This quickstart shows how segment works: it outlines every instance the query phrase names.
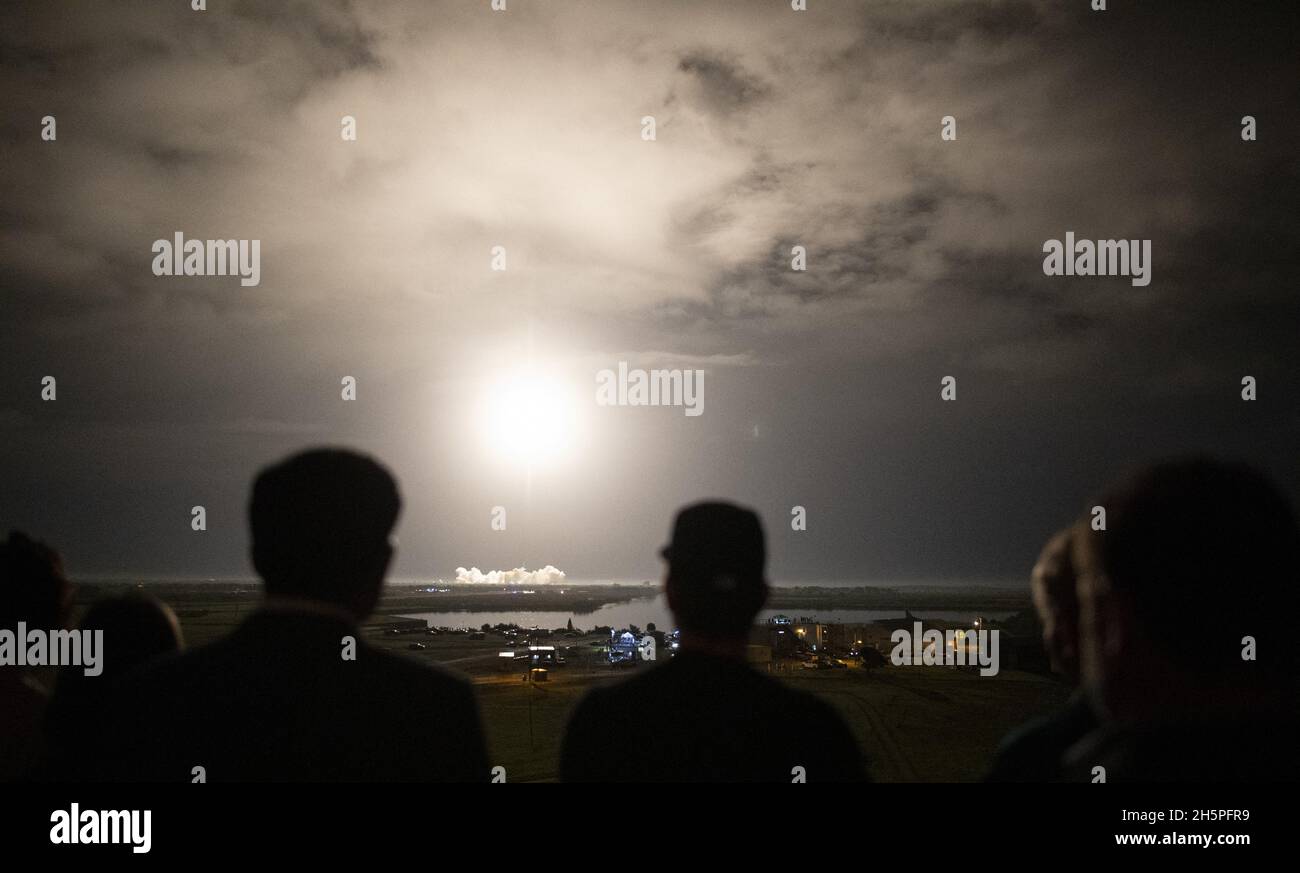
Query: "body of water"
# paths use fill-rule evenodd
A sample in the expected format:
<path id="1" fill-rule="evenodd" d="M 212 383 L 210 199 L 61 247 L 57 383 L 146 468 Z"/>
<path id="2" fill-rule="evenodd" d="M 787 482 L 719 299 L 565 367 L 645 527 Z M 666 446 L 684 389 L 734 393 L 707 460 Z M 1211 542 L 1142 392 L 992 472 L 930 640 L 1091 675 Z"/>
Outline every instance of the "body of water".
<path id="1" fill-rule="evenodd" d="M 478 628 L 483 625 L 514 624 L 524 627 L 563 628 L 571 618 L 575 627 L 587 630 L 597 626 L 624 627 L 634 624 L 644 629 L 650 622 L 665 631 L 674 627 L 664 595 L 653 596 L 620 603 L 608 604 L 593 612 L 581 613 L 557 611 L 464 611 L 411 613 L 403 616 L 427 621 L 430 626 L 458 628 L 463 627 Z M 760 614 L 760 622 L 781 613 L 797 620 L 805 619 L 836 624 L 861 623 L 904 618 L 904 610 L 822 608 L 797 610 L 763 610 Z M 911 610 L 916 618 L 960 622 L 972 621 L 979 615 L 991 620 L 1000 620 L 1010 616 L 1011 611 L 993 611 Z"/>

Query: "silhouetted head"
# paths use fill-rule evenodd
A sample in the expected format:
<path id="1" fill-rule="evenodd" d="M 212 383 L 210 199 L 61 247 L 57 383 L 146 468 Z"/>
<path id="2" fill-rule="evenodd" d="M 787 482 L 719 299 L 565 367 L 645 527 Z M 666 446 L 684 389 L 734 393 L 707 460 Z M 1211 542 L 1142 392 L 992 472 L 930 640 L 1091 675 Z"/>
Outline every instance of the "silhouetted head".
<path id="1" fill-rule="evenodd" d="M 1097 504 L 1106 509 L 1106 529 L 1093 531 L 1086 521 L 1076 526 L 1075 566 L 1079 577 L 1083 674 L 1090 691 L 1112 714 L 1152 707 L 1152 701 L 1176 694 L 1179 687 L 1249 688 L 1285 680 L 1296 666 L 1296 646 L 1288 626 L 1294 619 L 1300 587 L 1300 533 L 1289 501 L 1260 473 L 1244 465 L 1197 458 L 1158 464 L 1140 472 L 1109 490 Z M 1243 658 L 1248 636 L 1257 642 L 1258 660 Z M 1205 701 L 1186 700 L 1192 707 Z"/>
<path id="2" fill-rule="evenodd" d="M 1033 603 L 1042 627 L 1043 643 L 1054 670 L 1072 681 L 1077 681 L 1079 670 L 1078 647 L 1078 603 L 1076 591 L 1076 582 L 1071 559 L 1071 531 L 1067 529 L 1054 535 L 1045 546 L 1031 572 L 1031 591 Z"/>
<path id="3" fill-rule="evenodd" d="M 31 628 L 50 630 L 62 628 L 71 602 L 72 588 L 65 576 L 60 557 L 52 548 L 17 531 L 12 531 L 0 548 L 0 627 L 13 631 L 21 620 Z"/>
<path id="4" fill-rule="evenodd" d="M 401 507 L 395 479 L 374 459 L 345 450 L 317 449 L 303 452 L 262 471 L 255 481 L 249 510 L 253 564 L 266 585 L 268 595 L 311 599 L 344 608 L 361 620 L 374 609 L 393 550 L 389 538 Z"/>
<path id="5" fill-rule="evenodd" d="M 745 638 L 767 596 L 765 573 L 765 540 L 760 520 L 754 512 L 725 502 L 703 502 L 685 508 L 676 515 L 670 542 L 661 552 L 668 562 L 666 589 L 668 603 L 680 628 L 685 632 L 726 639 Z"/>
<path id="6" fill-rule="evenodd" d="M 60 668 L 55 693 L 46 716 L 44 729 L 48 739 L 57 745 L 67 748 L 85 739 L 85 732 L 93 729 L 107 702 L 102 694 L 111 694 L 116 686 L 107 681 L 121 676 L 159 657 L 178 651 L 181 646 L 180 628 L 176 616 L 168 606 L 154 597 L 142 594 L 100 598 L 90 607 L 80 621 L 79 628 L 84 631 L 102 631 L 102 647 L 99 651 L 101 672 L 94 676 L 87 676 L 81 664 L 66 664 Z"/>
<path id="7" fill-rule="evenodd" d="M 170 607 L 155 597 L 143 594 L 133 594 L 124 596 L 107 597 L 96 601 L 86 612 L 79 625 L 82 630 L 102 630 L 105 654 L 102 677 L 119 674 L 160 656 L 178 651 L 182 645 L 182 637 L 178 619 Z M 71 671 L 79 676 L 82 671 L 78 669 Z"/>

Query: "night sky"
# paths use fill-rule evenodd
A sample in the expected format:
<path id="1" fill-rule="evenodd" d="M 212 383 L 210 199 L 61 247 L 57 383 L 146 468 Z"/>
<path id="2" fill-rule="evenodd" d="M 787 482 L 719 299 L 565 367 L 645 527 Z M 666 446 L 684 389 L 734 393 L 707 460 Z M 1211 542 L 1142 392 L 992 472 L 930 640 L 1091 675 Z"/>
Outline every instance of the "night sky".
<path id="1" fill-rule="evenodd" d="M 630 2 L 510 0 L 504 13 L 483 2 L 208 2 L 38 2 L 0 7 L 0 528 L 22 528 L 60 548 L 71 573 L 247 575 L 245 507 L 250 481 L 260 467 L 306 445 L 343 444 L 375 454 L 397 474 L 405 501 L 395 576 L 451 576 L 457 568 L 555 565 L 576 578 L 658 578 L 657 553 L 679 504 L 714 495 L 753 505 L 766 519 L 773 580 L 1025 578 L 1042 542 L 1118 473 L 1164 455 L 1200 451 L 1252 461 L 1300 495 L 1300 285 L 1297 281 L 1297 6 L 1292 3 L 1090 2 L 832 2 Z M 565 432 L 564 455 L 526 469 L 492 452 L 482 405 L 503 377 L 544 371 L 577 400 L 563 409 L 520 409 L 519 427 Z M 634 367 L 704 369 L 704 409 L 597 407 L 594 374 L 622 360 Z M 151 245 L 180 231 L 189 238 L 261 240 L 261 281 L 153 275 Z M 1042 245 L 1071 231 L 1080 239 L 1150 239 L 1153 278 L 1044 276 Z M 207 531 L 190 530 L 193 505 L 207 507 Z M 807 507 L 807 531 L 790 530 L 793 505 Z M 807 248 L 807 271 L 790 269 L 794 245 Z M 357 378 L 357 400 L 340 399 L 340 379 Z M 41 400 L 42 377 L 57 378 L 57 400 Z M 491 270 L 492 247 L 505 246 L 508 269 Z M 940 399 L 943 377 L 957 379 L 956 401 Z M 1244 376 L 1257 380 L 1258 400 L 1242 400 Z M 941 139 L 942 117 L 956 118 L 956 140 Z M 509 513 L 505 532 L 489 524 L 496 505 Z M 1244 115 L 1256 118 L 1257 140 L 1242 140 Z M 58 138 L 42 140 L 42 117 L 53 115 Z M 346 115 L 356 118 L 356 142 L 339 135 Z M 643 140 L 642 117 L 655 116 L 656 139 Z"/>

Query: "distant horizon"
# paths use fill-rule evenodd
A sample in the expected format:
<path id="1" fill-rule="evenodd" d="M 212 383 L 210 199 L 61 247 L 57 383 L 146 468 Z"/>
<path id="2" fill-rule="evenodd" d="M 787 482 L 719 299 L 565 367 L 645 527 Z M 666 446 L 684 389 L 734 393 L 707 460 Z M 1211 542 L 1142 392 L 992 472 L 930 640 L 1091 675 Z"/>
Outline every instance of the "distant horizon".
<path id="1" fill-rule="evenodd" d="M 811 579 L 769 578 L 770 586 L 781 588 L 808 587 L 841 588 L 861 587 L 884 588 L 951 588 L 955 587 L 1000 588 L 1028 588 L 1028 572 L 1023 580 L 1007 577 L 953 577 L 941 579 Z M 536 588 L 557 589 L 567 587 L 611 585 L 662 588 L 662 578 L 647 579 L 631 577 L 613 578 L 572 578 L 560 583 L 497 584 L 491 583 L 456 583 L 454 579 L 438 577 L 424 578 L 404 576 L 398 577 L 391 576 L 385 579 L 385 586 L 417 586 L 435 583 L 468 587 L 497 588 Z M 191 575 L 148 573 L 115 572 L 111 573 L 71 573 L 72 581 L 89 584 L 135 582 L 142 584 L 158 583 L 206 584 L 241 583 L 260 585 L 263 581 L 255 575 Z"/>

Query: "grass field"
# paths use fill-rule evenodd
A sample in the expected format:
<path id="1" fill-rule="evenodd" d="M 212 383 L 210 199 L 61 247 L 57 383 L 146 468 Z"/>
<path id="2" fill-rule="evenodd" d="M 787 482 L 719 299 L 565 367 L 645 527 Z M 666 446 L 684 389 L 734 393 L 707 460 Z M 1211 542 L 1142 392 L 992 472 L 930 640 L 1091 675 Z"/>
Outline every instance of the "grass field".
<path id="1" fill-rule="evenodd" d="M 971 781 L 981 777 L 1000 738 L 1016 725 L 1065 701 L 1069 691 L 1058 682 L 1033 674 L 1010 672 L 987 678 L 938 667 L 890 667 L 874 670 L 800 671 L 781 679 L 816 695 L 834 707 L 857 737 L 872 778 L 878 781 Z M 591 685 L 617 678 L 597 678 L 586 672 L 568 674 L 552 669 L 548 683 L 533 685 L 514 675 L 507 679 L 480 678 L 477 688 L 494 764 L 505 765 L 510 781 L 550 780 L 557 776 L 560 739 L 571 708 Z"/>

